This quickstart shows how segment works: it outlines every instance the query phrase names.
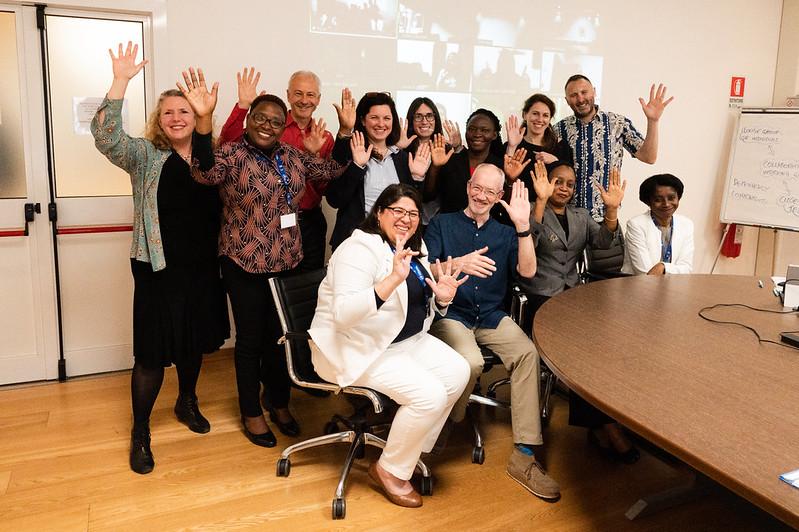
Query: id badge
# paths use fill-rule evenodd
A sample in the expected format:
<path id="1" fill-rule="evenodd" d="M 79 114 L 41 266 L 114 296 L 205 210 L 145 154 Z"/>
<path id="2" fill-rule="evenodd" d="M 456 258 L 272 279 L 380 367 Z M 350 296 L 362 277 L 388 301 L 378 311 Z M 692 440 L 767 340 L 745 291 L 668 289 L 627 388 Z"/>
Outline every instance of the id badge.
<path id="1" fill-rule="evenodd" d="M 296 213 L 291 213 L 289 214 L 281 215 L 280 219 L 281 229 L 287 229 L 293 227 L 297 225 L 297 217 Z"/>

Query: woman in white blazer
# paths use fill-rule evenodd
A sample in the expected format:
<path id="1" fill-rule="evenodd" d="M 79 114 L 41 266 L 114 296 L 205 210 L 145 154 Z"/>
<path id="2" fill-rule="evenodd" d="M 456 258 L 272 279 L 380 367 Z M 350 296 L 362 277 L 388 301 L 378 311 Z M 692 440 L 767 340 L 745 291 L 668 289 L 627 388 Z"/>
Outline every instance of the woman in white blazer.
<path id="1" fill-rule="evenodd" d="M 675 214 L 684 190 L 684 186 L 680 179 L 671 174 L 658 174 L 646 179 L 639 187 L 639 199 L 649 206 L 650 210 L 629 220 L 626 227 L 625 246 L 625 259 L 622 271 L 626 273 L 655 275 L 672 274 L 687 274 L 693 271 L 694 237 L 693 223 L 689 218 Z"/>
<path id="2" fill-rule="evenodd" d="M 369 474 L 393 503 L 408 507 L 422 506 L 421 498 L 409 482 L 421 452 L 431 450 L 453 405 L 465 388 L 469 375 L 469 367 L 464 358 L 444 343 L 427 333 L 435 311 L 443 315 L 465 277 L 458 281 L 451 260 L 444 264 L 436 263 L 436 280 L 432 277 L 421 237 L 420 215 L 421 198 L 415 188 L 395 183 L 387 187 L 379 196 L 363 224 L 337 248 L 330 260 L 326 277 L 320 285 L 316 312 L 310 330 L 314 368 L 322 378 L 342 386 L 355 385 L 374 389 L 388 396 L 400 405 L 393 422 L 381 457 L 369 467 Z"/>

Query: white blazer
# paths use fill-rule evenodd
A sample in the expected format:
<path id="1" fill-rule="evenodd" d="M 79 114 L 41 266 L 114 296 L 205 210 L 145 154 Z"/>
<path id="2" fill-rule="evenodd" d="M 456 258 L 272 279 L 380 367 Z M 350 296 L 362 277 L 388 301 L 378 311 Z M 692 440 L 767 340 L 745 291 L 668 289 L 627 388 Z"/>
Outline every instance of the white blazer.
<path id="1" fill-rule="evenodd" d="M 319 288 L 317 307 L 309 332 L 312 339 L 312 359 L 316 372 L 324 379 L 342 386 L 348 386 L 361 376 L 374 360 L 386 350 L 404 326 L 407 314 L 408 298 L 407 286 L 403 282 L 378 309 L 376 304 L 374 285 L 389 275 L 393 268 L 393 253 L 389 245 L 378 235 L 356 230 L 336 250 L 331 257 L 326 275 Z M 434 298 L 430 298 L 431 309 L 423 325 L 423 332 L 428 331 L 433 319 Z M 429 273 L 429 264 L 425 258 L 419 259 Z"/>
<path id="2" fill-rule="evenodd" d="M 626 225 L 625 244 L 625 256 L 622 271 L 631 274 L 645 274 L 661 260 L 661 232 L 652 220 L 650 210 L 629 220 Z M 694 227 L 692 221 L 688 218 L 674 213 L 673 218 L 674 223 L 672 234 L 672 257 L 670 263 L 665 263 L 665 273 L 670 274 L 688 274 L 692 272 L 693 266 L 694 244 Z"/>

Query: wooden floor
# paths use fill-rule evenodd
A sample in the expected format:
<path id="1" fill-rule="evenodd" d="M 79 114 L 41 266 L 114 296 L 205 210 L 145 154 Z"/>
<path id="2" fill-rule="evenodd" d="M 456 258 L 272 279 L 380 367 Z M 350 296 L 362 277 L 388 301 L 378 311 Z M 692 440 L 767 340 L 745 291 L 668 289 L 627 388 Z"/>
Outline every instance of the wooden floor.
<path id="1" fill-rule="evenodd" d="M 696 502 L 630 523 L 623 514 L 640 495 L 664 489 L 680 478 L 681 473 L 646 452 L 636 466 L 610 464 L 585 444 L 585 431 L 567 425 L 567 402 L 554 398 L 554 417 L 546 433 L 548 470 L 562 485 L 562 499 L 548 504 L 529 494 L 506 475 L 505 466 L 512 443 L 508 413 L 483 409 L 480 415 L 486 438 L 486 460 L 483 466 L 470 463 L 470 434 L 465 426 L 455 432 L 445 453 L 429 462 L 435 477 L 434 495 L 425 499 L 422 509 L 403 509 L 392 505 L 368 483 L 365 460 L 356 464 L 347 491 L 347 515 L 344 521 L 332 521 L 330 505 L 345 447 L 341 444 L 296 454 L 289 479 L 274 476 L 279 449 L 298 440 L 279 436 L 277 449 L 258 448 L 247 441 L 240 430 L 231 355 L 227 352 L 207 357 L 199 385 L 200 404 L 213 429 L 206 435 L 191 434 L 172 414 L 177 385 L 174 370 L 169 369 L 151 421 L 155 470 L 143 477 L 128 469 L 130 409 L 128 372 L 67 382 L 0 389 L 0 530 L 116 530 L 235 529 L 290 530 L 565 530 L 569 531 L 680 530 L 780 530 L 783 525 L 721 487 Z M 325 422 L 334 411 L 349 411 L 343 398 L 318 399 L 294 390 L 292 407 L 306 437 L 320 434 Z"/>

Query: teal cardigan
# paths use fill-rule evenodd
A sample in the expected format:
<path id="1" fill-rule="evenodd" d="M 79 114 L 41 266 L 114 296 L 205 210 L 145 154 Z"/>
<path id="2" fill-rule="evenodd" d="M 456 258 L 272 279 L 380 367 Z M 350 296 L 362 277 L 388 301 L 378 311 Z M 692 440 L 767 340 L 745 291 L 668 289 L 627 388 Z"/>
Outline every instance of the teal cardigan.
<path id="1" fill-rule="evenodd" d="M 148 140 L 141 138 L 132 138 L 123 131 L 121 111 L 123 100 L 111 100 L 105 97 L 91 123 L 91 130 L 97 149 L 113 164 L 121 168 L 130 175 L 134 205 L 133 231 L 130 257 L 139 261 L 151 263 L 153 271 L 164 270 L 166 264 L 158 217 L 157 194 L 159 181 L 163 165 L 172 151 L 158 149 Z M 104 121 L 100 123 L 99 114 L 105 112 Z"/>

